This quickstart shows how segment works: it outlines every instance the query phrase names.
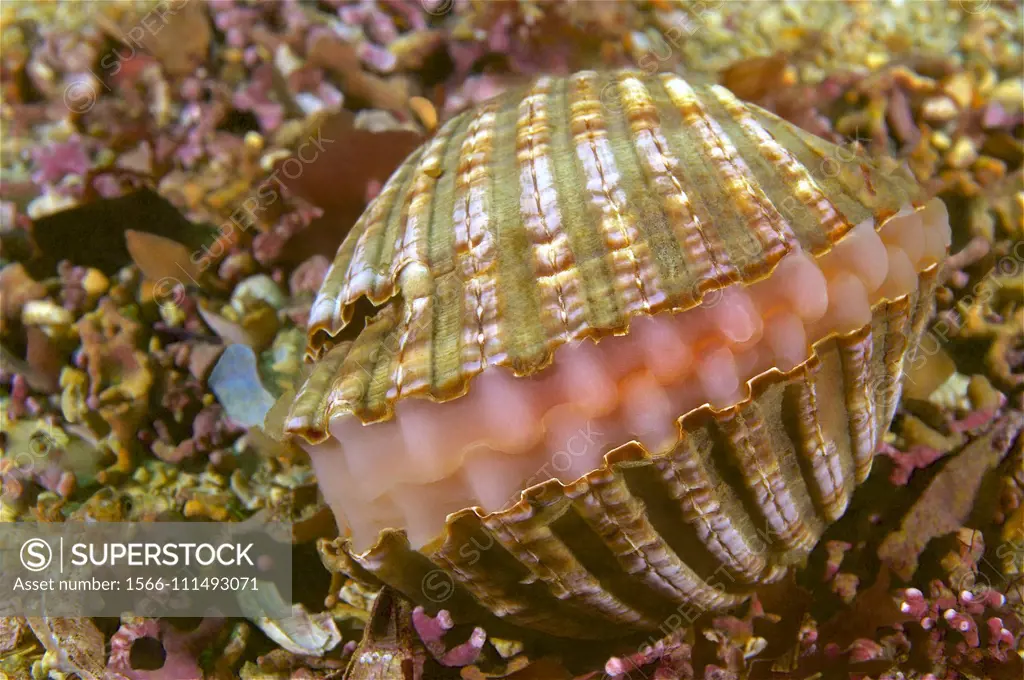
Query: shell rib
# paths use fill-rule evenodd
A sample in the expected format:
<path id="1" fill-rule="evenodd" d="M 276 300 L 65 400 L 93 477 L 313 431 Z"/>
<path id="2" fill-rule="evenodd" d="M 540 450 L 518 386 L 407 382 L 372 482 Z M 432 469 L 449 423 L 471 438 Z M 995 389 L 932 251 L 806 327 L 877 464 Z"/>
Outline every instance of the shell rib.
<path id="1" fill-rule="evenodd" d="M 897 406 L 901 365 L 930 315 L 936 269 L 949 243 L 947 215 L 940 202 L 923 203 L 913 179 L 828 144 L 715 86 L 694 88 L 675 75 L 587 74 L 543 79 L 453 119 L 396 172 L 342 245 L 311 313 L 309 356 L 319 360 L 286 418 L 286 430 L 307 440 L 325 496 L 357 542 L 334 545 L 349 574 L 390 584 L 419 602 L 430 603 L 429 578 L 441 573 L 451 587 L 444 607 L 467 616 L 493 615 L 559 635 L 598 637 L 654 628 L 680 607 L 721 608 L 740 602 L 755 584 L 777 579 L 812 548 L 828 524 L 842 514 Z M 563 467 L 545 465 L 567 439 L 587 428 L 604 436 Z M 353 342 L 334 343 L 361 296 L 381 307 Z"/>

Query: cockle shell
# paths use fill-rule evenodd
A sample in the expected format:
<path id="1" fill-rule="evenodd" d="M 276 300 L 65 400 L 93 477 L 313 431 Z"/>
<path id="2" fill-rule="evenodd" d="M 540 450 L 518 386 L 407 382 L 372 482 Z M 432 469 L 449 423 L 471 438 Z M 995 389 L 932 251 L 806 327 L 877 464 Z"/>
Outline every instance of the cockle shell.
<path id="1" fill-rule="evenodd" d="M 418 603 L 443 606 L 467 621 L 494 615 L 507 622 L 561 636 L 599 638 L 657 629 L 669 616 L 732 606 L 806 556 L 829 524 L 842 515 L 897 407 L 901 370 L 932 312 L 936 270 L 949 242 L 947 215 L 939 201 L 926 202 L 910 175 L 825 142 L 716 86 L 691 86 L 678 76 L 622 72 L 546 77 L 453 118 L 397 170 L 342 244 L 311 311 L 308 355 L 318 362 L 290 408 L 284 427 L 310 450 L 324 495 L 350 534 L 330 546 L 349 574 L 369 582 L 388 584 Z M 363 297 L 378 308 L 354 340 L 336 340 Z"/>

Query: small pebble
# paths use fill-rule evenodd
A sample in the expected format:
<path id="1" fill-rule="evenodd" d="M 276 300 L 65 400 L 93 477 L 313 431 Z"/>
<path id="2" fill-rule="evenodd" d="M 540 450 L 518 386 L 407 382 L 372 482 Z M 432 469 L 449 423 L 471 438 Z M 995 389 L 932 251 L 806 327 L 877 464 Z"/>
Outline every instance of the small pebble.
<path id="1" fill-rule="evenodd" d="M 952 120 L 959 115 L 959 110 L 955 102 L 949 96 L 936 96 L 925 100 L 921 110 L 923 119 L 933 123 L 944 123 Z"/>
<path id="2" fill-rule="evenodd" d="M 970 166 L 978 157 L 978 153 L 973 142 L 969 139 L 965 137 L 960 137 L 954 144 L 945 157 L 945 161 L 950 167 L 958 169 L 964 169 Z"/>

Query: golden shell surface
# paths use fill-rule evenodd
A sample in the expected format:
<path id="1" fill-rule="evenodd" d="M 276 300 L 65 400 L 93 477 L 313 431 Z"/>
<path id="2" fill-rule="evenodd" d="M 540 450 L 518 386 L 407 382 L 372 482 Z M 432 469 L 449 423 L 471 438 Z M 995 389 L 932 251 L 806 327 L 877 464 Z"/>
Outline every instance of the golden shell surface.
<path id="1" fill-rule="evenodd" d="M 416 396 L 443 402 L 465 394 L 473 377 L 490 364 L 526 377 L 546 367 L 558 346 L 585 338 L 627 333 L 631 317 L 693 308 L 712 290 L 761 280 L 794 248 L 823 255 L 857 224 L 873 218 L 878 229 L 904 205 L 920 206 L 919 188 L 905 172 L 878 165 L 819 139 L 716 86 L 692 87 L 678 76 L 582 72 L 569 77 L 543 78 L 452 119 L 397 170 L 342 244 L 310 313 L 308 355 L 318 361 L 286 417 L 286 430 L 313 444 L 327 439 L 330 418 L 352 413 L 366 424 L 391 418 L 396 401 Z M 370 550 L 355 554 L 344 538 L 326 547 L 346 572 L 367 582 L 389 584 L 420 604 L 442 605 L 466 621 L 495 615 L 505 621 L 561 636 L 599 638 L 655 629 L 683 608 L 716 609 L 740 603 L 756 584 L 776 580 L 811 550 L 827 526 L 841 515 L 895 412 L 904 355 L 915 345 L 932 311 L 936 267 L 923 271 L 915 293 L 874 305 L 872 323 L 852 333 L 819 340 L 810 359 L 785 375 L 774 369 L 749 381 L 750 398 L 726 410 L 703 407 L 682 415 L 679 442 L 657 456 L 630 442 L 605 455 L 605 465 L 567 486 L 555 479 L 531 486 L 512 507 L 488 514 L 474 507 L 449 515 L 444 535 L 415 551 L 400 529 L 384 531 Z M 334 343 L 362 297 L 380 307 L 354 341 Z"/>

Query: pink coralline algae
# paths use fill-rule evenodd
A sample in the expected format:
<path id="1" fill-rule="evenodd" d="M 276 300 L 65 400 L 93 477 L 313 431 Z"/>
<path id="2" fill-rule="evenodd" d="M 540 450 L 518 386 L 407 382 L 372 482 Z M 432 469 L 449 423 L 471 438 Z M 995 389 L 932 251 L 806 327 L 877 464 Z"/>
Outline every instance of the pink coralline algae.
<path id="1" fill-rule="evenodd" d="M 69 175 L 83 176 L 92 164 L 82 139 L 77 137 L 72 137 L 66 141 L 53 143 L 47 146 L 35 148 L 32 152 L 32 159 L 35 170 L 32 175 L 32 179 L 38 186 L 55 185 Z"/>
<path id="2" fill-rule="evenodd" d="M 610 658 L 605 665 L 603 678 L 614 680 L 629 680 L 636 675 L 656 680 L 687 679 L 694 678 L 694 670 L 691 664 L 691 646 L 682 641 L 682 631 L 678 631 L 651 645 L 646 645 L 636 652 L 627 656 Z M 714 673 L 716 668 L 710 665 L 707 672 Z M 595 676 L 587 676 L 587 680 L 600 680 Z"/>
<path id="3" fill-rule="evenodd" d="M 890 476 L 890 480 L 894 485 L 903 486 L 907 484 L 915 470 L 926 468 L 947 453 L 925 445 L 917 444 L 911 446 L 908 451 L 904 452 L 884 443 L 878 452 L 894 460 L 894 467 Z"/>
<path id="4" fill-rule="evenodd" d="M 110 655 L 107 667 L 111 673 L 117 673 L 129 680 L 179 680 L 205 677 L 198 663 L 199 657 L 223 626 L 223 619 L 204 618 L 195 630 L 185 632 L 177 630 L 167 621 L 148 618 L 125 619 L 120 628 L 110 639 Z M 157 657 L 145 663 L 141 658 L 142 654 L 139 650 L 144 650 Z M 145 664 L 156 667 L 152 669 L 138 668 Z"/>
<path id="5" fill-rule="evenodd" d="M 470 665 L 476 661 L 487 638 L 485 631 L 478 627 L 474 628 L 468 640 L 447 650 L 443 639 L 445 635 L 454 625 L 449 612 L 442 610 L 434 617 L 426 614 L 422 607 L 416 607 L 412 613 L 413 625 L 427 649 L 441 665 L 449 667 L 461 667 Z"/>
<path id="6" fill-rule="evenodd" d="M 937 664 L 948 656 L 948 661 L 956 665 L 980 663 L 987 658 L 1006 663 L 1016 656 L 1017 645 L 1024 637 L 1021 621 L 1008 604 L 1006 596 L 993 589 L 963 590 L 956 594 L 942 581 L 936 580 L 930 585 L 928 597 L 918 588 L 904 588 L 899 606 L 902 612 L 915 620 L 920 629 L 927 632 L 929 654 Z"/>

